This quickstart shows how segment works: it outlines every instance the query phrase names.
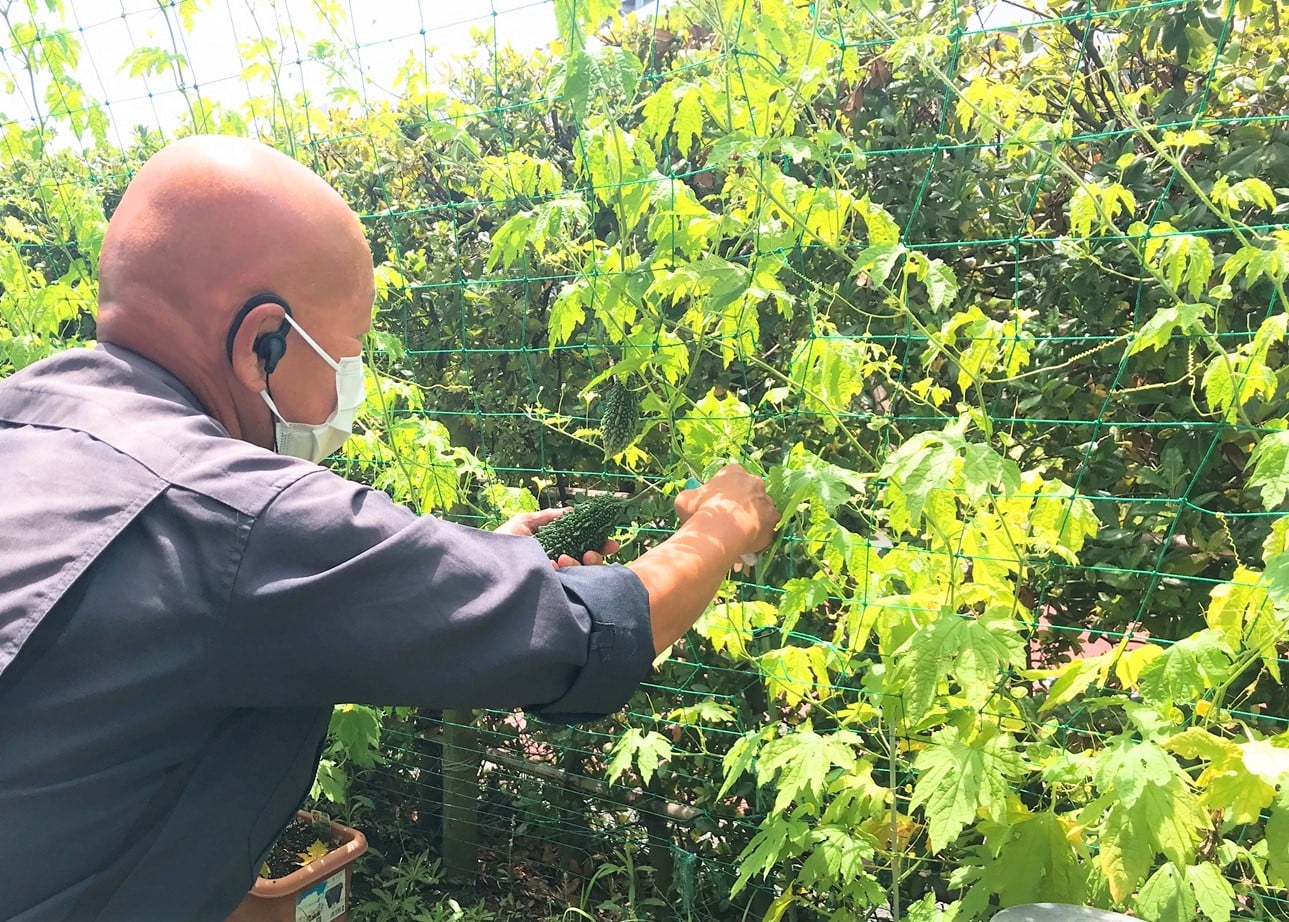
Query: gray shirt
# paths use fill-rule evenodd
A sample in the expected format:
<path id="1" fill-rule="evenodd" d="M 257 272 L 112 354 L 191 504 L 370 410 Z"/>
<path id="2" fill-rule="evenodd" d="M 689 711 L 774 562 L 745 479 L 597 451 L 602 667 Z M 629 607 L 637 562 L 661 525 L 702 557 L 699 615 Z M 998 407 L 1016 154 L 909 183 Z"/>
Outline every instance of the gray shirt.
<path id="1" fill-rule="evenodd" d="M 555 720 L 585 720 L 620 708 L 649 670 L 653 653 L 646 592 L 635 574 L 620 565 L 553 570 L 538 543 L 419 516 L 314 464 L 274 454 L 229 436 L 173 375 L 128 350 L 102 346 L 63 353 L 0 381 L 0 468 L 6 493 L 0 520 L 0 918 L 30 921 L 70 917 L 143 920 L 224 919 L 250 887 L 260 859 L 309 788 L 333 703 L 345 702 L 452 707 L 524 707 Z"/>

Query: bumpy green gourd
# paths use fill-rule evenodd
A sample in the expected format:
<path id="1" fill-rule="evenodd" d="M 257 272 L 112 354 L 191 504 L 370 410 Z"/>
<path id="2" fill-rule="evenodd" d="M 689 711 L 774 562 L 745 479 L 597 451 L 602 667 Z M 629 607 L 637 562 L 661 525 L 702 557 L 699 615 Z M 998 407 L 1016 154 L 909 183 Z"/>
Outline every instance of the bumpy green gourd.
<path id="1" fill-rule="evenodd" d="M 605 458 L 610 458 L 625 449 L 637 435 L 640 411 L 638 395 L 619 380 L 615 379 L 610 382 L 601 398 L 601 422 L 602 442 Z"/>
<path id="2" fill-rule="evenodd" d="M 563 553 L 581 562 L 585 552 L 599 549 L 613 534 L 624 503 L 611 497 L 602 496 L 583 500 L 553 522 L 537 530 L 535 536 L 553 561 Z"/>

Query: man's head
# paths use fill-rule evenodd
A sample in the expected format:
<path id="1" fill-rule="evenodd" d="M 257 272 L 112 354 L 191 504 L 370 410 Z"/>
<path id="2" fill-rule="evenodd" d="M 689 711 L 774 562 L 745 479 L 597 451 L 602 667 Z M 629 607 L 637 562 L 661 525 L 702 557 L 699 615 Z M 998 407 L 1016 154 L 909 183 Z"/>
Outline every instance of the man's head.
<path id="1" fill-rule="evenodd" d="M 198 136 L 173 143 L 149 159 L 135 176 L 109 224 L 100 259 L 98 339 L 143 354 L 178 376 L 231 434 L 268 448 L 274 441 L 274 419 L 260 393 L 268 390 L 284 419 L 300 423 L 323 423 L 337 406 L 335 360 L 361 354 L 361 338 L 369 328 L 374 291 L 371 254 L 360 221 L 332 187 L 302 164 L 259 143 L 230 137 Z M 323 356 L 300 333 L 311 337 Z"/>

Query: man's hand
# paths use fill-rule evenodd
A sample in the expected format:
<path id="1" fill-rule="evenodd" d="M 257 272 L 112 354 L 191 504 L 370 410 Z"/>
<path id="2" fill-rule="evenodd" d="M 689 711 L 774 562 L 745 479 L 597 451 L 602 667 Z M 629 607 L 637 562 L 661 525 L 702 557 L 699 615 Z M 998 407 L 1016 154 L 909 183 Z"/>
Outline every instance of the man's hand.
<path id="1" fill-rule="evenodd" d="M 733 463 L 727 465 L 706 482 L 697 487 L 684 490 L 676 496 L 675 506 L 680 522 L 686 523 L 700 510 L 713 512 L 737 537 L 739 555 L 754 555 L 764 551 L 772 541 L 780 515 L 768 495 L 762 478 L 752 475 L 741 466 Z"/>
<path id="2" fill-rule="evenodd" d="M 571 507 L 543 509 L 536 512 L 520 513 L 512 517 L 496 529 L 496 533 L 533 537 L 538 529 L 570 511 Z M 620 548 L 619 542 L 609 540 L 596 551 L 586 551 L 581 562 L 568 555 L 562 555 L 552 564 L 557 568 L 581 565 L 596 565 L 604 562 L 604 558 L 617 552 Z"/>
<path id="3" fill-rule="evenodd" d="M 674 504 L 682 523 L 674 534 L 628 565 L 648 590 L 655 651 L 661 653 L 691 627 L 713 599 L 726 575 L 745 555 L 758 553 L 769 547 L 781 516 L 766 492 L 764 481 L 736 464 L 730 464 L 700 486 L 680 492 Z"/>

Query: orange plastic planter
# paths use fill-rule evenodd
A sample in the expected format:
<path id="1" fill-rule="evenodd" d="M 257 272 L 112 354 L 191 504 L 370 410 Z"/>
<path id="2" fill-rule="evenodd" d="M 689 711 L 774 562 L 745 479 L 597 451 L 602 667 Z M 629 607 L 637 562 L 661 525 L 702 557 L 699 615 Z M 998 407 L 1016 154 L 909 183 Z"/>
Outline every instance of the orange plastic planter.
<path id="1" fill-rule="evenodd" d="M 347 922 L 352 880 L 352 863 L 367 850 L 367 841 L 361 832 L 333 821 L 330 825 L 339 845 L 322 857 L 281 878 L 259 879 L 227 922 Z M 314 815 L 301 810 L 298 815 L 312 820 Z"/>

